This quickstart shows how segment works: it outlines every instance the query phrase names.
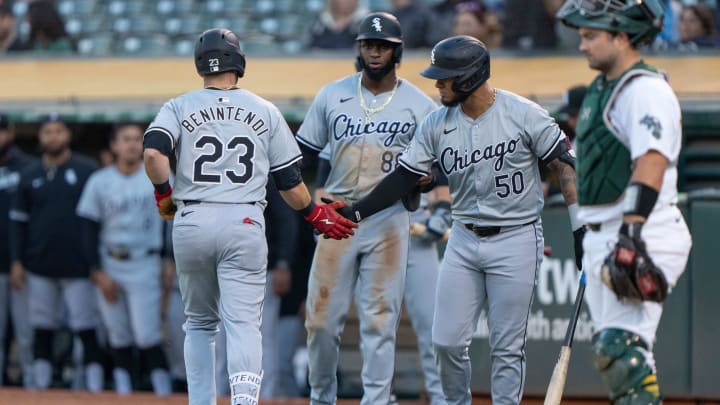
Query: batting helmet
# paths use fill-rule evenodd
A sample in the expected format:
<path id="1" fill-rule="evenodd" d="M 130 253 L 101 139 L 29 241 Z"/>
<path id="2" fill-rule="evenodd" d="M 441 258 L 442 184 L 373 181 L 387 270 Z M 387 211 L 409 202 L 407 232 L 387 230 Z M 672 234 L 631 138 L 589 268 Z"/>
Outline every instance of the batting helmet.
<path id="1" fill-rule="evenodd" d="M 664 9 L 661 0 L 639 0 L 629 1 L 607 0 L 568 0 L 555 15 L 566 25 L 574 28 L 583 27 L 598 29 L 614 32 L 623 32 L 627 33 L 632 44 L 640 45 L 651 42 L 663 27 Z"/>
<path id="2" fill-rule="evenodd" d="M 399 63 L 402 55 L 403 46 L 402 31 L 399 21 L 394 15 L 384 12 L 375 12 L 367 15 L 361 22 L 359 26 L 356 41 L 373 39 L 382 40 L 395 44 L 394 59 L 394 63 Z"/>
<path id="3" fill-rule="evenodd" d="M 457 78 L 453 81 L 452 90 L 456 93 L 467 96 L 487 81 L 490 75 L 490 55 L 485 45 L 481 41 L 469 36 L 461 35 L 445 39 L 437 43 L 431 51 L 431 64 L 421 72 L 422 76 L 432 79 L 438 80 L 452 78 Z"/>
<path id="4" fill-rule="evenodd" d="M 194 52 L 195 63 L 197 71 L 202 75 L 214 74 L 231 71 L 237 72 L 239 77 L 243 77 L 246 63 L 245 56 L 240 47 L 239 40 L 237 36 L 230 30 L 222 28 L 215 28 L 206 31 L 201 34 L 196 44 Z"/>

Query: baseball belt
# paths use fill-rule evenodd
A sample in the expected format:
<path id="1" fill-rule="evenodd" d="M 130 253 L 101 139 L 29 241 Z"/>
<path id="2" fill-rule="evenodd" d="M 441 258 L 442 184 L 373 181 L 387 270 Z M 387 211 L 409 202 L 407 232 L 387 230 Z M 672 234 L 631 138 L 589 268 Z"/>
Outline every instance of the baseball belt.
<path id="1" fill-rule="evenodd" d="M 465 228 L 471 231 L 480 237 L 484 237 L 493 236 L 498 234 L 502 231 L 511 228 L 516 227 L 519 225 L 503 226 L 479 226 L 472 224 L 463 224 Z M 537 219 L 531 221 L 518 226 L 524 226 L 529 225 L 535 223 Z"/>

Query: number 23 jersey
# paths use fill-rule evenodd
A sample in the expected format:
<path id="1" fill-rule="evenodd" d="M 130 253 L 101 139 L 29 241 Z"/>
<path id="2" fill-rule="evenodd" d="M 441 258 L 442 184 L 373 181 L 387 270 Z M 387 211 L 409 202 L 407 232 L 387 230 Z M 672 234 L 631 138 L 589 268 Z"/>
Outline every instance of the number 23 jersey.
<path id="1" fill-rule="evenodd" d="M 395 94 L 390 91 L 374 95 L 362 86 L 358 92 L 358 82 L 362 76 L 358 73 L 328 84 L 316 96 L 297 134 L 298 141 L 319 152 L 327 145 L 331 170 L 325 185 L 325 191 L 349 200 L 358 200 L 370 192 L 384 176 L 395 170 L 398 157 L 412 138 L 420 121 L 438 106 L 431 99 L 408 81 L 400 79 Z M 366 112 L 361 105 L 360 94 L 367 108 L 377 110 L 366 119 Z M 392 94 L 392 99 L 382 107 Z"/>
<path id="2" fill-rule="evenodd" d="M 194 200 L 227 203 L 252 203 L 264 200 L 268 174 L 289 166 L 301 159 L 302 155 L 292 133 L 277 107 L 268 101 L 246 90 L 240 89 L 227 90 L 203 89 L 184 94 L 167 102 L 161 109 L 147 131 L 161 131 L 169 136 L 177 158 L 176 177 L 174 183 L 173 197 L 177 200 Z"/>
<path id="3" fill-rule="evenodd" d="M 487 111 L 474 120 L 467 116 L 460 107 L 440 108 L 423 121 L 408 148 L 399 159 L 399 164 L 420 175 L 428 172 L 435 158 L 448 178 L 452 199 L 453 219 L 463 223 L 484 226 L 506 226 L 523 224 L 538 218 L 544 202 L 538 165 L 538 161 L 550 156 L 565 136 L 551 116 L 538 105 L 516 94 L 498 89 L 495 101 Z"/>

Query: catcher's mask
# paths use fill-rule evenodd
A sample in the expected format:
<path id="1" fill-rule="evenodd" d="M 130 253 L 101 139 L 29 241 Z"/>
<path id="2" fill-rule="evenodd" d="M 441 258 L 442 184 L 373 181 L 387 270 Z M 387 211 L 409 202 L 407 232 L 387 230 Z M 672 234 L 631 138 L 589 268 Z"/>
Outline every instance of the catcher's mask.
<path id="1" fill-rule="evenodd" d="M 237 72 L 239 77 L 243 77 L 246 63 L 245 56 L 240 47 L 239 40 L 237 36 L 230 30 L 222 28 L 215 28 L 206 31 L 201 34 L 196 44 L 194 52 L 195 65 L 198 72 L 202 75 L 214 74 L 231 71 Z"/>
<path id="2" fill-rule="evenodd" d="M 422 76 L 432 79 L 439 80 L 451 78 L 455 78 L 452 85 L 452 90 L 459 95 L 466 97 L 487 81 L 490 75 L 490 56 L 485 44 L 473 37 L 461 35 L 445 39 L 437 43 L 431 50 L 430 65 L 421 72 Z"/>
<path id="3" fill-rule="evenodd" d="M 662 31 L 663 25 L 664 9 L 661 0 L 567 0 L 559 10 L 556 15 L 564 24 L 573 28 L 585 27 L 595 29 L 599 29 L 611 32 L 624 32 L 628 34 L 631 43 L 635 45 L 641 45 L 652 42 L 656 35 Z"/>

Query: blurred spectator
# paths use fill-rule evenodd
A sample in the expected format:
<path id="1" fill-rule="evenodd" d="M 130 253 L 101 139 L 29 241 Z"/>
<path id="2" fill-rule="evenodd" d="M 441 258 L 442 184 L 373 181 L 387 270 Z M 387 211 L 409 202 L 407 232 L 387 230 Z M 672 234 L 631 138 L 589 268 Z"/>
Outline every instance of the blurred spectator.
<path id="1" fill-rule="evenodd" d="M 430 8 L 430 20 L 432 23 L 428 25 L 426 33 L 426 40 L 430 47 L 432 47 L 440 41 L 453 35 L 454 25 L 455 27 L 456 7 L 457 5 L 464 2 L 464 0 L 444 0 Z"/>
<path id="2" fill-rule="evenodd" d="M 390 12 L 396 16 L 401 25 L 403 33 L 403 45 L 405 49 L 427 48 L 435 45 L 427 42 L 426 37 L 426 33 L 430 24 L 430 14 L 428 9 L 421 0 L 391 0 L 393 8 Z"/>
<path id="3" fill-rule="evenodd" d="M 466 35 L 474 37 L 480 40 L 489 48 L 497 48 L 501 46 L 502 42 L 502 28 L 496 15 L 484 6 L 483 3 L 476 1 L 467 1 L 456 6 L 456 17 L 454 31 L 454 35 Z"/>
<path id="4" fill-rule="evenodd" d="M 697 4 L 683 7 L 680 16 L 678 24 L 679 42 L 679 47 L 684 49 L 695 50 L 699 48 L 711 48 L 717 46 L 717 31 L 712 11 L 705 4 Z"/>
<path id="5" fill-rule="evenodd" d="M 538 49 L 554 49 L 557 45 L 557 38 L 555 32 L 555 26 L 556 22 L 554 18 L 555 0 L 532 1 L 524 0 L 505 0 L 505 18 L 503 22 L 503 47 L 511 49 L 529 50 Z"/>
<path id="6" fill-rule="evenodd" d="M 29 47 L 34 50 L 56 52 L 70 52 L 76 50 L 76 45 L 66 32 L 64 22 L 53 2 L 44 0 L 36 0 L 29 4 L 27 14 L 28 22 L 30 26 L 29 43 Z"/>
<path id="7" fill-rule="evenodd" d="M 26 50 L 26 47 L 17 34 L 17 22 L 10 5 L 2 3 L 0 3 L 0 53 Z"/>
<path id="8" fill-rule="evenodd" d="M 309 44 L 309 48 L 320 49 L 352 49 L 355 45 L 355 39 L 357 35 L 357 25 L 362 18 L 367 14 L 368 10 L 364 7 L 359 5 L 359 0 L 326 0 L 326 6 L 311 27 L 311 36 Z"/>

